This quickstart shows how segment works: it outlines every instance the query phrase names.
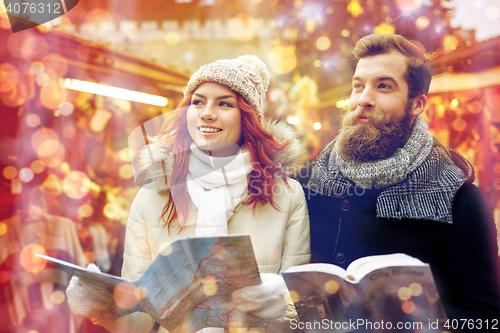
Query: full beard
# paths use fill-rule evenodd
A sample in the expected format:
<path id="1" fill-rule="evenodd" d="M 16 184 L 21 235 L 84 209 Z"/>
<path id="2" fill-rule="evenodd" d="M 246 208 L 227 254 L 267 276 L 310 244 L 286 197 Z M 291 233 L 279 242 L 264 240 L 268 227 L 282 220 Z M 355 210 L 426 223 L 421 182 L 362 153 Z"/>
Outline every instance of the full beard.
<path id="1" fill-rule="evenodd" d="M 387 158 L 393 155 L 398 148 L 402 148 L 407 141 L 411 131 L 411 108 L 412 104 L 410 100 L 405 107 L 404 115 L 387 121 L 384 113 L 372 112 L 367 112 L 362 109 L 357 109 L 348 113 L 342 118 L 340 131 L 338 136 L 336 145 L 337 151 L 345 160 L 352 162 L 366 162 L 379 160 Z M 363 124 L 358 122 L 358 117 L 363 114 L 370 120 L 370 124 Z"/>

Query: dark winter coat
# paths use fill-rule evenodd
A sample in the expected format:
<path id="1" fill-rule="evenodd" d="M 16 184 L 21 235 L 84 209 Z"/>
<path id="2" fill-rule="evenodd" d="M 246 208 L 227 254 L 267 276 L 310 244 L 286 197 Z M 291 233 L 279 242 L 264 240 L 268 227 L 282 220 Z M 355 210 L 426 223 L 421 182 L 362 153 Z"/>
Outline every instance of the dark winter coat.
<path id="1" fill-rule="evenodd" d="M 353 261 L 364 256 L 394 253 L 405 253 L 430 264 L 448 319 L 494 319 L 500 320 L 500 283 L 497 259 L 496 231 L 492 215 L 488 208 L 483 193 L 468 180 L 458 190 L 453 199 L 452 210 L 452 223 L 445 223 L 430 219 L 394 218 L 377 217 L 377 197 L 388 189 L 372 190 L 364 190 L 357 188 L 348 192 L 341 198 L 320 194 L 305 187 L 305 194 L 308 205 L 311 227 L 311 262 L 322 262 L 331 263 L 346 268 Z M 309 164 L 299 173 L 306 176 L 298 180 L 306 185 L 313 164 Z"/>

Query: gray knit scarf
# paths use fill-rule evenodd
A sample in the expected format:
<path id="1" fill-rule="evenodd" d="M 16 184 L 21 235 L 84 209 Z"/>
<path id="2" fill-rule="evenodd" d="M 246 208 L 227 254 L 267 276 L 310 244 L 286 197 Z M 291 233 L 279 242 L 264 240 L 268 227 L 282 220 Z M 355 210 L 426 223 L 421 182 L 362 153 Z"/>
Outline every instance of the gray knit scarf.
<path id="1" fill-rule="evenodd" d="M 448 223 L 452 223 L 452 214 L 451 209 L 454 196 L 460 187 L 467 181 L 473 179 L 473 168 L 460 154 L 443 146 L 437 139 L 433 138 L 428 130 L 424 120 L 419 116 L 416 120 L 407 143 L 392 156 L 384 160 L 367 163 L 351 164 L 344 161 L 337 156 L 335 148 L 335 140 L 330 143 L 316 159 L 309 182 L 305 187 L 320 194 L 337 198 L 344 198 L 350 193 L 364 193 L 364 189 L 372 188 L 383 189 L 377 198 L 377 217 L 383 218 L 412 219 L 424 219 Z M 338 160 L 342 165 L 342 169 L 338 164 Z"/>

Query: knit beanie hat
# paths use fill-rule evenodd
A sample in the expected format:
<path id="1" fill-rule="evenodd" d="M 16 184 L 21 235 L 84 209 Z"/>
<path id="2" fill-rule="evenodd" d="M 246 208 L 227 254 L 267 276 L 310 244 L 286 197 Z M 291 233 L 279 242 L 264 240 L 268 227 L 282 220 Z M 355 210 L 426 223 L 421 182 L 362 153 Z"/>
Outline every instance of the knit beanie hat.
<path id="1" fill-rule="evenodd" d="M 205 82 L 215 82 L 226 86 L 239 94 L 261 115 L 263 114 L 266 94 L 269 84 L 269 72 L 266 66 L 258 57 L 251 55 L 246 55 L 233 59 L 229 59 L 219 60 L 212 63 L 201 66 L 191 77 L 184 91 L 184 98 L 194 92 L 199 85 Z"/>

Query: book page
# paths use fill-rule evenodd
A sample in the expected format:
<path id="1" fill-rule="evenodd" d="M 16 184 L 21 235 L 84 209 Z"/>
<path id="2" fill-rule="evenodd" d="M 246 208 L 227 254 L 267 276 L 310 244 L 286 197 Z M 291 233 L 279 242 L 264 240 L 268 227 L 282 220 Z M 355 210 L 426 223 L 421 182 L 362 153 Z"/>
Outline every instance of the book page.
<path id="1" fill-rule="evenodd" d="M 340 267 L 328 264 L 308 264 L 294 267 L 282 273 L 284 279 L 290 292 L 293 301 L 301 322 L 306 323 L 319 323 L 326 321 L 330 323 L 328 327 L 306 328 L 305 332 L 309 333 L 318 332 L 349 332 L 348 325 L 342 325 L 342 323 L 347 323 L 348 319 L 345 316 L 345 309 L 350 301 L 350 296 L 356 297 L 355 286 L 344 279 L 345 271 Z M 324 270 L 334 271 L 334 273 L 326 273 Z M 338 327 L 339 329 L 330 330 L 333 328 Z"/>
<path id="2" fill-rule="evenodd" d="M 393 254 L 383 255 L 369 256 L 358 259 L 354 261 L 348 266 L 346 270 L 347 274 L 352 276 L 358 281 L 362 279 L 366 275 L 374 270 L 386 267 L 397 266 L 423 266 L 427 265 L 420 260 L 403 253 L 395 253 Z"/>
<path id="3" fill-rule="evenodd" d="M 358 282 L 358 287 L 364 298 L 364 310 L 370 320 L 374 320 L 378 318 L 385 318 L 385 320 L 393 323 L 404 322 L 417 322 L 422 323 L 423 332 L 435 332 L 429 327 L 428 323 L 437 321 L 442 323 L 447 319 L 437 290 L 429 264 L 420 264 L 416 266 L 397 266 L 387 267 L 375 270 L 368 274 Z"/>

